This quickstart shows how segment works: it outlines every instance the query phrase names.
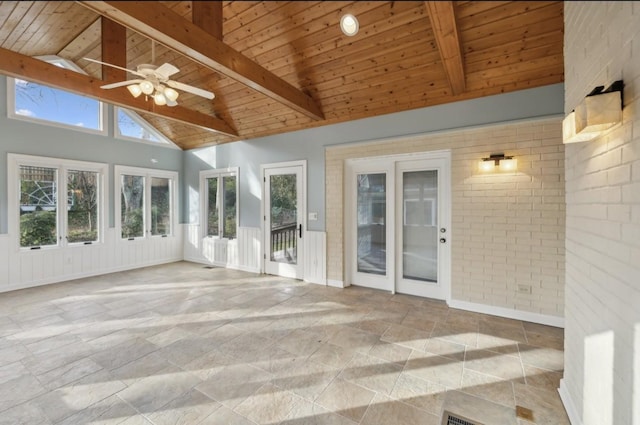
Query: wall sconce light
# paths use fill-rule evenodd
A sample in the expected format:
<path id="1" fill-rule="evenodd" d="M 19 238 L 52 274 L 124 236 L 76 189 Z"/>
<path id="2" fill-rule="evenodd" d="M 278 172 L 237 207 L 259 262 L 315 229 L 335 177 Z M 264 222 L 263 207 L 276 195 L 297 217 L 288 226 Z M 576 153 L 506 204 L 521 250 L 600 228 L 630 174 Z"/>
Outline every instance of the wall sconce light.
<path id="1" fill-rule="evenodd" d="M 486 158 L 482 158 L 479 163 L 479 169 L 484 172 L 489 172 L 494 171 L 497 166 L 500 171 L 515 171 L 517 168 L 517 160 L 511 156 L 506 156 L 502 154 L 493 154 Z"/>
<path id="2" fill-rule="evenodd" d="M 599 86 L 593 89 L 585 98 L 563 121 L 563 144 L 588 141 L 600 135 L 604 131 L 614 126 L 622 121 L 623 95 L 623 89 L 624 85 L 622 80 L 618 80 L 611 85 L 608 89 L 604 90 L 604 86 Z"/>

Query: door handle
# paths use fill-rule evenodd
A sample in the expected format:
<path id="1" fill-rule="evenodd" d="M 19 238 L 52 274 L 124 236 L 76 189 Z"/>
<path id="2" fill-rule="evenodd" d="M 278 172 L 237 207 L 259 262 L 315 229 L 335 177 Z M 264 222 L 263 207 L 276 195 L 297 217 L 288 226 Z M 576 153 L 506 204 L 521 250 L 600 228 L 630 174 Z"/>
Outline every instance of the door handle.
<path id="1" fill-rule="evenodd" d="M 302 238 L 302 224 L 299 224 L 299 237 Z"/>
<path id="2" fill-rule="evenodd" d="M 440 243 L 445 243 L 446 241 L 446 239 L 445 238 L 441 238 L 440 241 Z"/>

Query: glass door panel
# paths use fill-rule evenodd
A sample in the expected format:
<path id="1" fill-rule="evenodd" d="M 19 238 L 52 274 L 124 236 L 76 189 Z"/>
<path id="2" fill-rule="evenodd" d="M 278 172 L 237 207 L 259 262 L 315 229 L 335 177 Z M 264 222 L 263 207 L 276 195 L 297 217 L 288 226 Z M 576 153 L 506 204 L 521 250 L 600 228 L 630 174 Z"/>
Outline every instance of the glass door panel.
<path id="1" fill-rule="evenodd" d="M 264 168 L 264 209 L 265 273 L 300 279 L 304 276 L 303 234 L 304 213 L 304 170 L 302 165 L 298 166 L 291 166 Z"/>
<path id="2" fill-rule="evenodd" d="M 403 172 L 402 179 L 403 212 L 402 216 L 403 224 L 402 266 L 403 278 L 408 279 L 429 282 L 437 282 L 438 248 L 437 218 L 438 204 L 438 178 L 436 170 L 426 170 L 422 171 Z"/>
<path id="3" fill-rule="evenodd" d="M 270 257 L 271 261 L 297 265 L 297 230 L 298 224 L 297 189 L 296 174 L 282 174 L 280 175 L 271 175 L 270 178 L 270 241 L 271 246 Z"/>
<path id="4" fill-rule="evenodd" d="M 386 173 L 376 174 L 357 174 L 357 268 L 357 272 L 385 275 L 387 270 L 386 259 L 387 252 L 386 229 Z"/>

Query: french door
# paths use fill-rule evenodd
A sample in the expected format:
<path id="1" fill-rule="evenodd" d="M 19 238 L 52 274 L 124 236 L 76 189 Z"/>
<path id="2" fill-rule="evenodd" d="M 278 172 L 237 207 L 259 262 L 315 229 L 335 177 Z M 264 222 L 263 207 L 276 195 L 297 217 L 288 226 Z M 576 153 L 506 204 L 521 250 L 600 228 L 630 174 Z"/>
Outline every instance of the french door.
<path id="1" fill-rule="evenodd" d="M 351 284 L 438 299 L 447 299 L 449 295 L 449 273 L 450 268 L 449 229 L 450 218 L 449 197 L 449 153 L 437 152 L 432 154 L 361 159 L 347 162 L 347 211 L 346 216 L 347 242 L 348 274 Z"/>
<path id="2" fill-rule="evenodd" d="M 303 238 L 305 230 L 305 202 L 304 165 L 299 165 L 263 167 L 264 195 L 264 201 L 263 205 L 264 213 L 264 267 L 265 273 L 287 277 L 302 279 L 304 271 L 303 262 Z"/>

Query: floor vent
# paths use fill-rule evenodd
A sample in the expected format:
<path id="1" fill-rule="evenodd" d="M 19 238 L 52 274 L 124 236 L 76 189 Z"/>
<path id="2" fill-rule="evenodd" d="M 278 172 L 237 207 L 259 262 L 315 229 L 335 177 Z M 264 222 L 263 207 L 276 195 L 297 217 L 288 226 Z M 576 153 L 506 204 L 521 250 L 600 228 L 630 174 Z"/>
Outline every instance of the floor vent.
<path id="1" fill-rule="evenodd" d="M 447 411 L 443 412 L 443 419 L 441 425 L 483 425 L 479 423 L 463 417 L 459 415 L 453 414 Z"/>

